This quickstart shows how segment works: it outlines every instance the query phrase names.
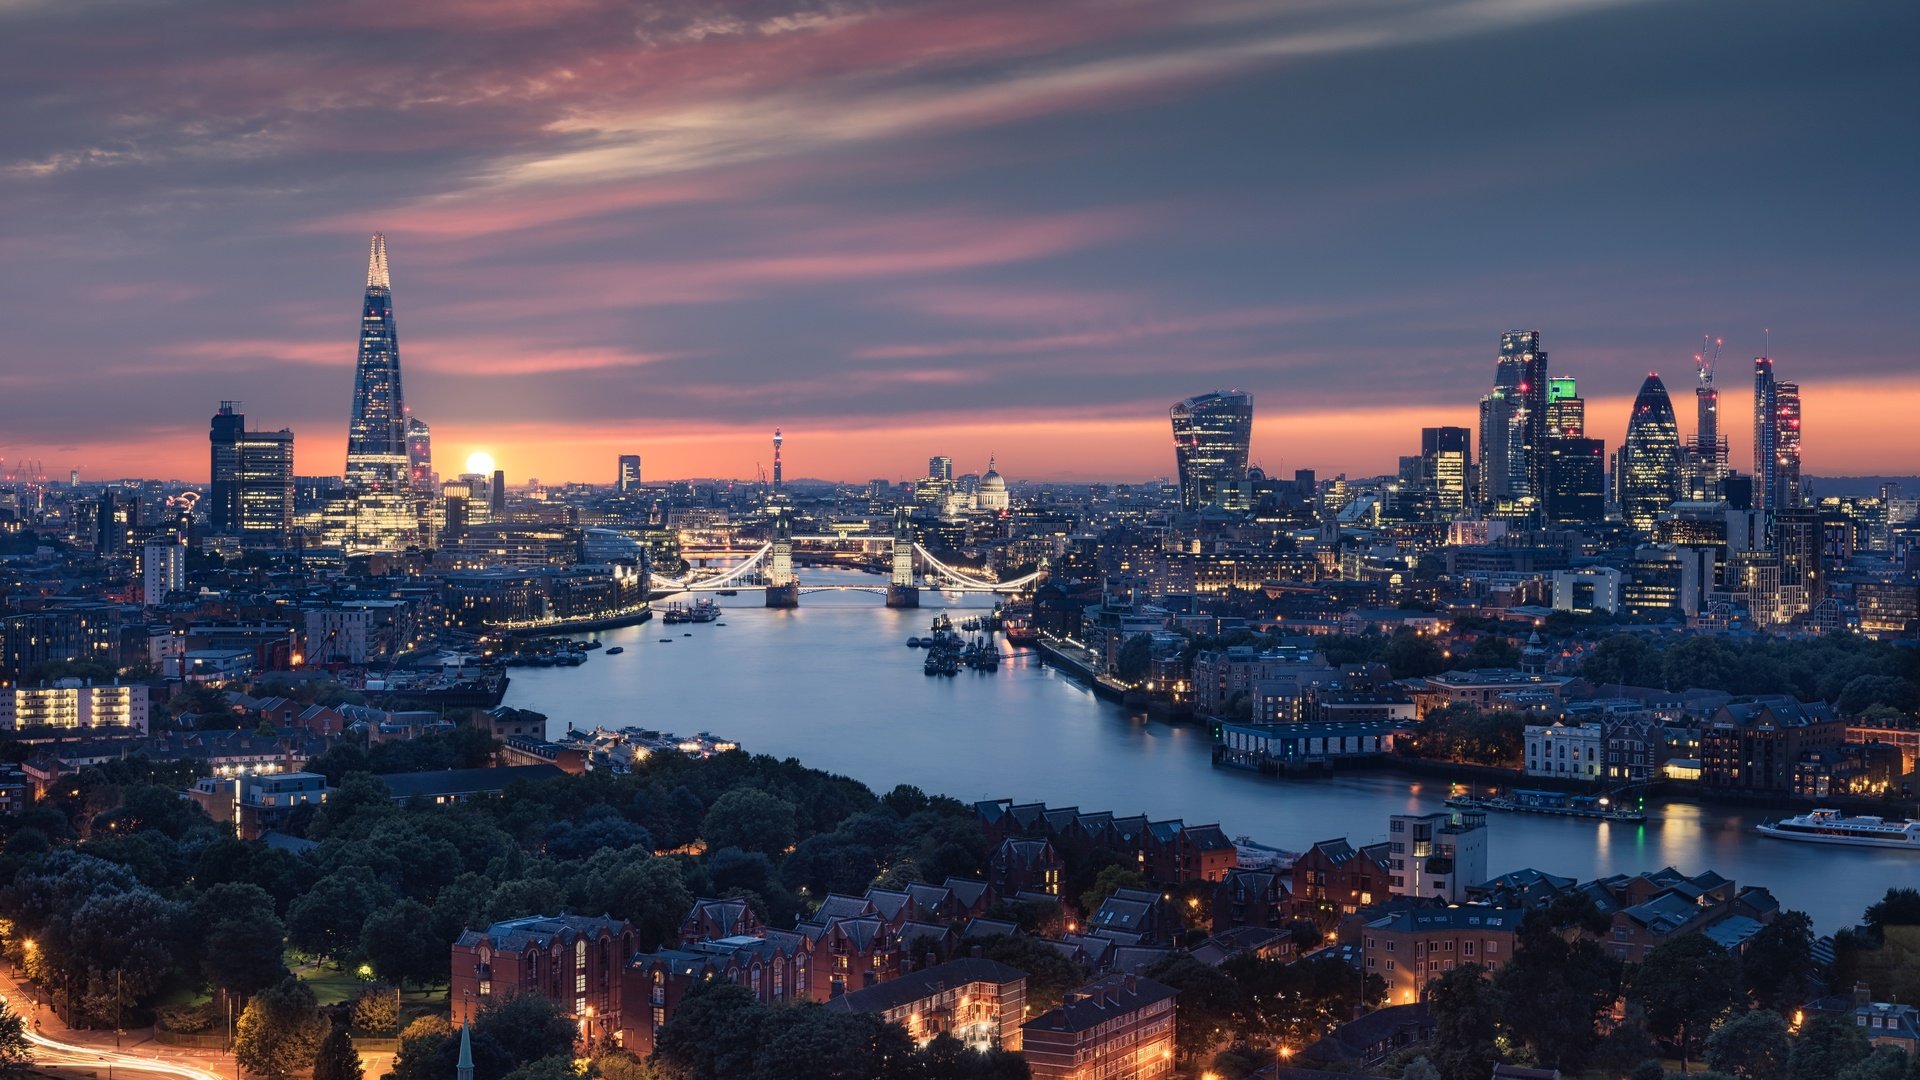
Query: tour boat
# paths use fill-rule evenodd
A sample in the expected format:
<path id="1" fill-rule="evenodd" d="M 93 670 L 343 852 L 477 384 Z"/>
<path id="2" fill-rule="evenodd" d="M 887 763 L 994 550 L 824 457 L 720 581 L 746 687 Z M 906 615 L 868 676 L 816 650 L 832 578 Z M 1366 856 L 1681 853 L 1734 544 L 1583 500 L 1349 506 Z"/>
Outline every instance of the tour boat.
<path id="1" fill-rule="evenodd" d="M 1920 821 L 1908 820 L 1893 822 L 1877 816 L 1848 817 L 1836 809 L 1815 809 L 1808 813 L 1757 826 L 1757 831 L 1770 836 L 1796 841 L 1920 850 Z"/>

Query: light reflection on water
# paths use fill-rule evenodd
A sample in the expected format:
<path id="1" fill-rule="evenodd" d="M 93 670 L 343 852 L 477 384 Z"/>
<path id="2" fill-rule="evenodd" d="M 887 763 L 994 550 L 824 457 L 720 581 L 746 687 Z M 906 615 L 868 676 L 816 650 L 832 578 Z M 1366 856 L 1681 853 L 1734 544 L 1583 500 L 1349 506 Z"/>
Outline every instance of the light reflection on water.
<path id="1" fill-rule="evenodd" d="M 1380 772 L 1346 773 L 1320 780 L 1279 781 L 1212 765 L 1205 730 L 1133 716 L 1027 655 L 1002 664 L 999 672 L 928 678 L 905 639 L 924 634 L 936 610 L 964 615 L 992 605 L 986 597 L 924 597 L 919 611 L 891 611 L 867 593 L 806 593 L 795 611 L 766 610 L 758 590 L 744 588 L 737 597 L 719 597 L 726 625 L 666 626 L 659 622 L 600 634 L 602 642 L 627 648 L 621 656 L 595 655 L 580 668 L 515 669 L 507 703 L 548 713 L 555 734 L 567 727 L 639 725 L 687 734 L 704 730 L 739 740 L 748 751 L 772 754 L 856 778 L 881 791 L 903 782 L 968 800 L 1001 797 L 1222 824 L 1228 833 L 1295 850 L 1342 835 L 1360 843 L 1385 840 L 1388 814 L 1442 808 L 1447 784 Z M 1495 874 L 1528 866 L 1582 879 L 1673 866 L 1689 873 L 1712 869 L 1741 883 L 1768 885 L 1786 906 L 1809 911 L 1822 933 L 1850 923 L 1890 886 L 1920 886 L 1920 855 L 1792 843 L 1757 836 L 1751 828 L 1768 815 L 1749 809 L 1676 803 L 1652 807 L 1645 825 L 1495 814 L 1491 817 L 1490 870 Z M 801 581 L 881 584 L 885 579 L 850 572 L 807 569 Z"/>

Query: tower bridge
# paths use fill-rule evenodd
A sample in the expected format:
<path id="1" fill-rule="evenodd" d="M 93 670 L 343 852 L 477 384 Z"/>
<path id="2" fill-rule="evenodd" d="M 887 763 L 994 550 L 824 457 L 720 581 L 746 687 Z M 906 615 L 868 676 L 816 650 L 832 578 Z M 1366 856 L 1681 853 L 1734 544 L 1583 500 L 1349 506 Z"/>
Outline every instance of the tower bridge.
<path id="1" fill-rule="evenodd" d="M 783 513 L 775 517 L 773 537 L 756 548 L 697 552 L 700 558 L 737 558 L 741 560 L 725 569 L 709 570 L 697 567 L 679 579 L 656 575 L 653 582 L 668 591 L 703 592 L 763 586 L 768 607 L 797 607 L 799 595 L 806 592 L 847 591 L 883 593 L 891 607 L 917 607 L 919 589 L 924 586 L 947 592 L 1011 595 L 1029 590 L 1044 574 L 1043 570 L 1005 581 L 992 581 L 969 575 L 939 560 L 913 538 L 910 519 L 904 510 L 896 513 L 892 534 L 853 537 L 793 535 L 789 516 Z M 891 562 L 887 583 L 804 585 L 794 568 L 796 544 L 886 544 Z"/>

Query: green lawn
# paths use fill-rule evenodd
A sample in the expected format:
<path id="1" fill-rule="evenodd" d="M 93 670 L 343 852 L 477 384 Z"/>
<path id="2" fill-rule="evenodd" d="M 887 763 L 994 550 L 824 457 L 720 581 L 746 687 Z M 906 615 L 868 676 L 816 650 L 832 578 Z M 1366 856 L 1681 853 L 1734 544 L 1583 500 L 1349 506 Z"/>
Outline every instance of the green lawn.
<path id="1" fill-rule="evenodd" d="M 317 1003 L 324 1006 L 350 1001 L 358 996 L 365 983 L 349 970 L 341 970 L 318 964 L 305 964 L 293 968 L 293 973 L 307 983 L 314 993 Z"/>

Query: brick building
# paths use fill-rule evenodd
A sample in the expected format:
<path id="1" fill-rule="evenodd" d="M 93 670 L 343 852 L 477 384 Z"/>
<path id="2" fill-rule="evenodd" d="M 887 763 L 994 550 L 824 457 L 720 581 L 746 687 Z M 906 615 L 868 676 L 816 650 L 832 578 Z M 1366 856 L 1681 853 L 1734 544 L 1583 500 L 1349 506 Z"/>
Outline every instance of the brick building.
<path id="1" fill-rule="evenodd" d="M 1355 849 L 1344 837 L 1317 843 L 1298 858 L 1292 869 L 1293 906 L 1296 915 L 1329 924 L 1383 900 L 1391 894 L 1390 849 L 1386 842 Z"/>
<path id="2" fill-rule="evenodd" d="M 1406 1004 L 1423 1000 L 1427 984 L 1459 965 L 1474 964 L 1496 971 L 1513 956 L 1515 937 L 1524 913 L 1518 909 L 1466 905 L 1426 909 L 1402 909 L 1366 923 L 1362 933 L 1362 954 L 1365 973 L 1378 976 L 1386 983 L 1389 1004 Z"/>
<path id="3" fill-rule="evenodd" d="M 495 923 L 483 931 L 466 931 L 452 944 L 450 998 L 455 1024 L 467 1024 L 486 1003 L 521 994 L 532 994 L 549 999 L 578 1024 L 585 1040 L 615 1038 L 623 1015 L 623 970 L 637 943 L 638 932 L 624 920 L 564 915 L 530 916 Z"/>
<path id="4" fill-rule="evenodd" d="M 923 1044 L 945 1033 L 976 1049 L 996 1047 L 1013 1052 L 1022 1051 L 1022 1023 L 1025 1013 L 1025 973 L 1008 965 L 981 958 L 963 958 L 932 966 L 872 987 L 853 991 L 829 1000 L 827 1008 L 841 1011 L 876 1014 L 904 1029 L 916 1044 Z"/>
<path id="5" fill-rule="evenodd" d="M 1072 992 L 1061 1005 L 1027 1022 L 1023 1027 L 1024 1051 L 1033 1080 L 1141 1080 L 1170 1075 L 1173 1068 L 1176 991 L 1152 980 L 1116 973 Z"/>

